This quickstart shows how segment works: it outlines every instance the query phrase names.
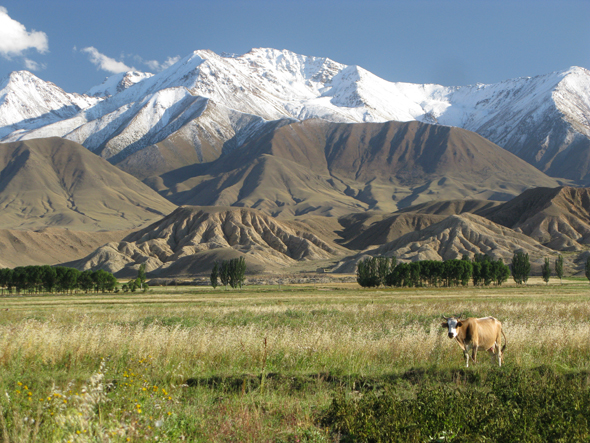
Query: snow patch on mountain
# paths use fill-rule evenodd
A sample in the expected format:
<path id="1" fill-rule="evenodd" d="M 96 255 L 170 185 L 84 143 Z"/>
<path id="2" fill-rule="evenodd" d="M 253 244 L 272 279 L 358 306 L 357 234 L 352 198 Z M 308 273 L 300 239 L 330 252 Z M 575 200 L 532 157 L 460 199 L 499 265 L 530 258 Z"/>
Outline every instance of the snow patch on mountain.
<path id="1" fill-rule="evenodd" d="M 153 76 L 153 74 L 149 73 L 134 71 L 129 71 L 127 72 L 119 73 L 106 78 L 102 84 L 93 87 L 86 91 L 85 95 L 96 97 L 110 97 L 119 93 L 133 85 L 145 79 Z"/>

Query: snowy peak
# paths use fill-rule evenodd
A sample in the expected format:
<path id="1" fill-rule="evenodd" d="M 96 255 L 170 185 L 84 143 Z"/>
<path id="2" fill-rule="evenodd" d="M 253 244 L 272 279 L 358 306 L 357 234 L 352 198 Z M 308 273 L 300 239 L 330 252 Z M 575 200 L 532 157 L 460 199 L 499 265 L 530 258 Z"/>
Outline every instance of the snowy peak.
<path id="1" fill-rule="evenodd" d="M 105 79 L 105 80 L 101 85 L 95 86 L 88 90 L 85 95 L 96 97 L 109 97 L 119 93 L 133 85 L 153 76 L 153 74 L 136 71 L 130 71 L 116 74 Z"/>
<path id="2" fill-rule="evenodd" d="M 12 73 L 0 81 L 0 135 L 6 132 L 4 127 L 16 124 L 20 122 L 46 116 L 46 122 L 67 118 L 84 109 L 88 108 L 97 103 L 98 99 L 78 94 L 67 93 L 53 83 L 44 81 L 27 71 L 17 71 Z"/>

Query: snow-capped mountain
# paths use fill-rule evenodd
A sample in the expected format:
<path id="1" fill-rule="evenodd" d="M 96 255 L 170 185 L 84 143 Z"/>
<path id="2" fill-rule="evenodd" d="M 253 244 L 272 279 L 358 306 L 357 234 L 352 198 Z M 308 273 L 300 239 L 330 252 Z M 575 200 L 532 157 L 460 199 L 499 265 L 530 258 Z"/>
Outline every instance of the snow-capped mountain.
<path id="1" fill-rule="evenodd" d="M 102 84 L 92 87 L 84 94 L 95 97 L 109 97 L 119 93 L 131 86 L 149 77 L 153 76 L 154 74 L 135 71 L 129 71 L 127 72 L 119 73 L 106 78 Z"/>
<path id="2" fill-rule="evenodd" d="M 270 122 L 282 119 L 299 120 L 318 118 L 336 122 L 420 121 L 464 128 L 478 133 L 552 175 L 579 180 L 590 177 L 590 72 L 580 67 L 540 76 L 514 79 L 495 84 L 454 87 L 388 82 L 357 66 L 346 66 L 325 58 L 305 56 L 273 49 L 255 49 L 241 56 L 222 56 L 206 50 L 196 51 L 158 74 L 127 73 L 114 76 L 87 92 L 97 97 L 78 96 L 77 109 L 68 105 L 51 109 L 51 120 L 39 119 L 49 111 L 33 112 L 52 91 L 42 80 L 35 84 L 38 98 L 20 93 L 21 84 L 2 82 L 4 95 L 12 93 L 29 113 L 11 113 L 4 100 L 0 105 L 0 140 L 5 141 L 51 136 L 60 136 L 77 142 L 115 163 L 123 162 L 154 165 L 164 162 L 150 172 L 157 173 L 187 164 L 215 159 L 225 150 L 238 147 L 249 138 L 277 125 Z"/>
<path id="3" fill-rule="evenodd" d="M 26 125 L 34 119 L 38 120 L 37 125 L 44 125 L 69 118 L 77 114 L 80 110 L 88 108 L 95 104 L 100 100 L 93 97 L 72 93 L 67 93 L 52 83 L 44 81 L 27 71 L 15 71 L 0 80 L 0 138 L 13 131 L 19 123 L 22 128 L 30 129 L 36 125 Z"/>

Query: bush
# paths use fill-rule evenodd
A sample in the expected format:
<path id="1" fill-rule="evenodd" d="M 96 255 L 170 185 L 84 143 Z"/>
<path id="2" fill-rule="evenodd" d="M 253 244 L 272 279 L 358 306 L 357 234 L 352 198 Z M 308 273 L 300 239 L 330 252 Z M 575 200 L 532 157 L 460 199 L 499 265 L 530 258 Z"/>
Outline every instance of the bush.
<path id="1" fill-rule="evenodd" d="M 463 384 L 423 378 L 416 387 L 416 394 L 407 400 L 397 397 L 395 387 L 366 394 L 360 398 L 346 396 L 342 393 L 336 396 L 321 418 L 322 425 L 329 427 L 333 433 L 340 434 L 345 442 L 426 442 L 449 441 L 458 442 L 493 441 L 588 441 L 590 434 L 588 414 L 590 410 L 590 387 L 586 381 L 587 373 L 561 374 L 545 367 L 526 371 L 519 368 L 491 371 L 483 377 L 476 373 Z"/>

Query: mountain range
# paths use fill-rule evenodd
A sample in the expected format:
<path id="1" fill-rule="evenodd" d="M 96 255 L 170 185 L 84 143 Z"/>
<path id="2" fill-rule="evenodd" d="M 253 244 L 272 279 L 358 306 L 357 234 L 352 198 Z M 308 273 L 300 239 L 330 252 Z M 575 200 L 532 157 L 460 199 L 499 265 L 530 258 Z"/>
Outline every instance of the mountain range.
<path id="1" fill-rule="evenodd" d="M 213 260 L 245 256 L 252 272 L 310 271 L 320 267 L 352 273 L 357 260 L 368 255 L 392 255 L 404 260 L 457 258 L 482 253 L 507 260 L 516 248 L 530 253 L 535 267 L 546 257 L 571 250 L 565 261 L 574 268 L 590 242 L 590 189 L 570 187 L 590 182 L 590 72 L 576 67 L 561 72 L 485 85 L 454 87 L 388 82 L 359 67 L 272 49 L 255 49 L 239 57 L 198 50 L 158 74 L 131 72 L 116 74 L 83 94 L 71 94 L 24 71 L 14 72 L 0 82 L 0 251 L 13 257 L 0 266 L 65 262 L 80 269 L 107 269 L 124 277 L 134 275 L 143 262 L 152 276 L 187 276 L 207 272 Z"/>
<path id="2" fill-rule="evenodd" d="M 120 74 L 89 90 L 87 95 L 69 94 L 25 71 L 15 72 L 0 82 L 0 141 L 14 141 L 39 137 L 58 136 L 75 141 L 112 162 L 143 176 L 158 175 L 182 166 L 210 161 L 277 127 L 277 120 L 302 121 L 309 119 L 320 119 L 338 123 L 401 121 L 414 121 L 463 128 L 477 133 L 554 177 L 583 181 L 589 178 L 590 166 L 590 71 L 577 67 L 549 74 L 509 80 L 494 84 L 456 87 L 388 82 L 360 67 L 343 65 L 326 58 L 299 55 L 288 51 L 261 48 L 239 56 L 218 55 L 206 50 L 196 51 L 156 75 L 133 72 Z M 14 112 L 17 101 L 24 111 Z"/>

